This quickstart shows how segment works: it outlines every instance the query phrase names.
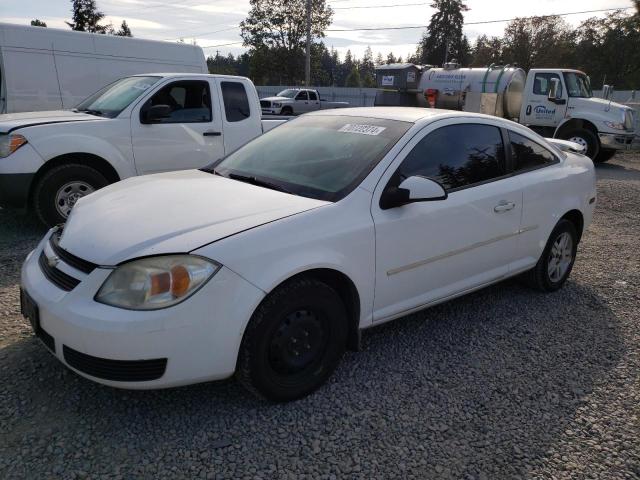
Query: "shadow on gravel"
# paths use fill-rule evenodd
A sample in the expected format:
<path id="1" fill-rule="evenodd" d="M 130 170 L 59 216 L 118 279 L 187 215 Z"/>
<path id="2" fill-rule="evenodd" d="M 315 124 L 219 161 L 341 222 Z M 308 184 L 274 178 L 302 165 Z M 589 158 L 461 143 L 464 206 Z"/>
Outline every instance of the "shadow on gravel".
<path id="1" fill-rule="evenodd" d="M 5 472 L 5 477 L 22 475 L 27 464 L 31 474 L 83 472 L 113 473 L 116 464 L 120 473 L 153 478 L 170 464 L 182 472 L 226 470 L 233 478 L 247 474 L 247 464 L 259 472 L 269 472 L 281 461 L 289 472 L 339 472 L 379 478 L 406 477 L 409 470 L 423 478 L 497 478 L 528 477 L 533 468 L 540 467 L 590 393 L 608 376 L 625 350 L 617 318 L 591 288 L 570 281 L 563 290 L 546 296 L 507 282 L 365 332 L 363 352 L 347 354 L 329 384 L 310 397 L 289 404 L 275 405 L 256 400 L 232 381 L 160 391 L 123 391 L 97 385 L 68 371 L 32 338 L 19 341 L 0 351 L 0 435 L 7 446 L 5 455 L 21 452 L 19 465 Z"/>
<path id="2" fill-rule="evenodd" d="M 600 164 L 596 164 L 596 175 L 598 180 L 612 180 L 635 181 L 640 181 L 640 170 L 629 168 L 625 166 L 613 163 L 602 163 Z"/>

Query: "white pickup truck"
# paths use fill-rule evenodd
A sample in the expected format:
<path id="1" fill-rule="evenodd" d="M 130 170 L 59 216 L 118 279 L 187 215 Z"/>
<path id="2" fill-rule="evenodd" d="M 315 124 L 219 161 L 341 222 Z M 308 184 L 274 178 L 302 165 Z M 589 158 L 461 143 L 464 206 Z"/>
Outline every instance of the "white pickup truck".
<path id="1" fill-rule="evenodd" d="M 277 94 L 277 96 L 264 98 L 260 100 L 261 109 L 263 114 L 268 115 L 297 115 L 313 111 L 324 109 L 347 108 L 350 104 L 347 102 L 331 102 L 321 99 L 318 91 L 314 89 L 285 89 Z"/>
<path id="2" fill-rule="evenodd" d="M 0 206 L 31 207 L 46 225 L 64 222 L 78 199 L 104 186 L 132 176 L 203 167 L 217 160 L 285 120 L 262 120 L 257 92 L 252 82 L 244 77 L 201 74 L 148 74 L 123 78 L 105 87 L 82 102 L 72 110 L 24 113 L 0 115 Z"/>

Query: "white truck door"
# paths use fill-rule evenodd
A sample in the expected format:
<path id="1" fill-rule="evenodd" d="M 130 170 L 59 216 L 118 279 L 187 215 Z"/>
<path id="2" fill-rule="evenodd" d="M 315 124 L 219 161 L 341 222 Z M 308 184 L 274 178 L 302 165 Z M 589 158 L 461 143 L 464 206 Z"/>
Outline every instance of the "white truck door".
<path id="1" fill-rule="evenodd" d="M 216 88 L 215 81 L 203 80 L 175 80 L 161 87 L 147 100 L 133 110 L 131 120 L 132 143 L 136 168 L 139 174 L 147 174 L 166 171 L 200 168 L 222 157 L 224 153 L 222 123 L 217 102 L 217 95 L 211 97 Z M 163 118 L 153 118 L 151 108 L 163 105 L 169 108 Z"/>
<path id="2" fill-rule="evenodd" d="M 255 88 L 249 88 L 250 84 L 246 81 L 231 78 L 215 80 L 220 97 L 217 103 L 220 105 L 220 112 L 224 133 L 224 152 L 229 153 L 237 149 L 262 133 L 261 109 Z"/>
<path id="3" fill-rule="evenodd" d="M 523 103 L 521 114 L 521 123 L 525 125 L 556 127 L 565 117 L 567 106 L 567 90 L 561 74 L 557 72 L 548 72 L 532 70 L 529 74 L 525 89 L 525 100 Z M 555 102 L 548 99 L 552 79 L 556 79 L 560 82 L 559 87 L 560 100 Z"/>
<path id="4" fill-rule="evenodd" d="M 306 90 L 298 92 L 295 98 L 294 113 L 297 114 L 302 114 L 311 111 L 308 93 Z"/>
<path id="5" fill-rule="evenodd" d="M 319 94 L 315 91 L 309 91 L 308 93 L 309 97 L 309 101 L 310 111 L 312 111 L 319 110 L 321 107 L 319 98 Z"/>

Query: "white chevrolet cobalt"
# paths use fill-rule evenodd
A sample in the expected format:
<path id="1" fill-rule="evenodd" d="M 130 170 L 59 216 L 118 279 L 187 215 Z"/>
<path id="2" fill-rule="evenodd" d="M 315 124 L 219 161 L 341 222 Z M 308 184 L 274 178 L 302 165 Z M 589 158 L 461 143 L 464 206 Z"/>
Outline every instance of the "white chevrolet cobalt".
<path id="1" fill-rule="evenodd" d="M 561 142 L 550 143 L 523 126 L 498 118 L 460 112 L 412 108 L 361 108 L 313 113 L 284 124 L 206 168 L 131 178 L 80 199 L 65 226 L 50 230 L 27 259 L 22 270 L 22 310 L 45 345 L 67 366 L 91 380 L 120 388 L 153 389 L 226 378 L 234 375 L 251 391 L 276 402 L 305 396 L 328 380 L 347 348 L 358 348 L 360 331 L 521 273 L 538 289 L 551 292 L 561 287 L 571 272 L 581 235 L 591 220 L 596 198 L 594 167 L 590 159 L 571 150 L 580 146 Z"/>

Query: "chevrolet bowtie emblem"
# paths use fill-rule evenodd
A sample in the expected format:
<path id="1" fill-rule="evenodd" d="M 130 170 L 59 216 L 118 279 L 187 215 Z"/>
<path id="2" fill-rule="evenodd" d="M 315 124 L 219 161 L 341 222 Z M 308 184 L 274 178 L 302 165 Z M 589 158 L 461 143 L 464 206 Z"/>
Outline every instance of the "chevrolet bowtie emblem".
<path id="1" fill-rule="evenodd" d="M 60 260 L 57 256 L 53 256 L 49 258 L 47 258 L 48 265 L 52 268 L 56 267 L 58 264 Z"/>

